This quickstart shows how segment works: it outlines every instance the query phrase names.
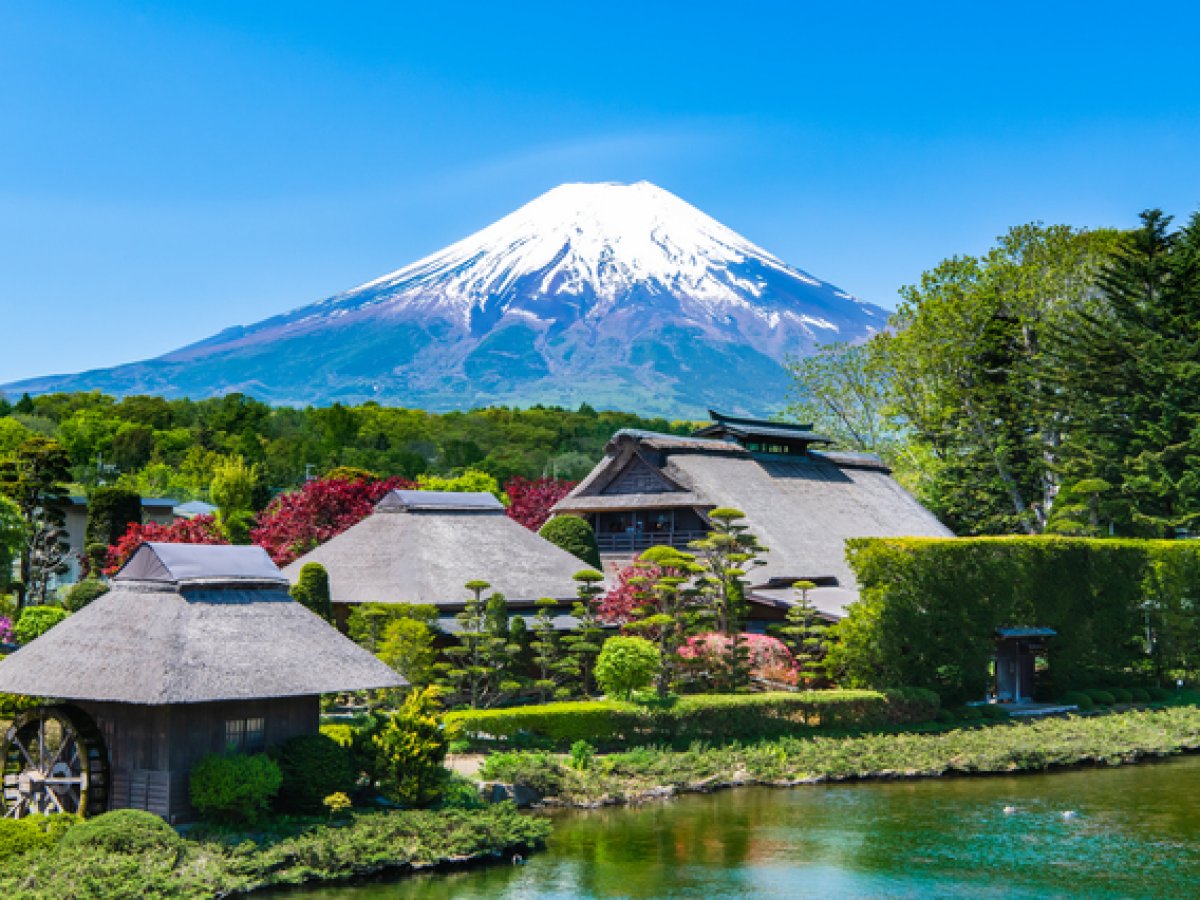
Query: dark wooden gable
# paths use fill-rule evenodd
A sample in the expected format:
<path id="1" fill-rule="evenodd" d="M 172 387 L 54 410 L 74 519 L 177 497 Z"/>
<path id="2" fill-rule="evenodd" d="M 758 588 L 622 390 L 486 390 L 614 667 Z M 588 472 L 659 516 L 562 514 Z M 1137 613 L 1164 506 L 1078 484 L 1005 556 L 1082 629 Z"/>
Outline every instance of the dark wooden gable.
<path id="1" fill-rule="evenodd" d="M 608 495 L 616 494 L 620 495 L 671 492 L 679 489 L 656 469 L 639 456 L 634 455 L 626 465 L 600 493 Z"/>

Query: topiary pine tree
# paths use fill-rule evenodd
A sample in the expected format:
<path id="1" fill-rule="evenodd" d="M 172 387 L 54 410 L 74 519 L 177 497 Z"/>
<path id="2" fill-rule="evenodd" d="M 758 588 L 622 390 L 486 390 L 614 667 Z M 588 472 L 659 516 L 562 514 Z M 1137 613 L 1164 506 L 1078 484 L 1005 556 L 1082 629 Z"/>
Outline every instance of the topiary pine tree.
<path id="1" fill-rule="evenodd" d="M 535 618 L 530 646 L 533 662 L 537 670 L 538 676 L 533 685 L 544 703 L 553 696 L 569 696 L 570 692 L 564 685 L 574 675 L 578 675 L 578 668 L 574 660 L 565 655 L 554 622 L 554 617 L 558 604 L 553 598 L 540 598 L 537 602 L 538 612 Z"/>
<path id="2" fill-rule="evenodd" d="M 470 596 L 462 611 L 455 616 L 459 626 L 457 635 L 458 645 L 444 649 L 443 654 L 450 659 L 436 667 L 442 682 L 460 701 L 475 709 L 492 706 L 517 689 L 519 684 L 512 675 L 516 668 L 515 658 L 521 649 L 512 642 L 506 602 L 502 594 L 493 594 L 485 604 L 482 594 L 491 585 L 481 579 L 465 583 Z"/>
<path id="3" fill-rule="evenodd" d="M 601 560 L 595 534 L 591 526 L 582 517 L 571 515 L 559 515 L 546 522 L 539 531 L 539 535 L 596 569 L 601 568 Z"/>
<path id="4" fill-rule="evenodd" d="M 598 599 L 603 592 L 602 584 L 605 577 L 598 571 L 584 568 L 573 576 L 577 584 L 578 599 L 572 607 L 572 613 L 579 623 L 573 631 L 564 636 L 563 641 L 572 664 L 572 668 L 577 675 L 580 691 L 583 696 L 590 696 L 593 692 L 593 672 L 595 660 L 601 650 L 604 634 L 598 615 Z"/>
<path id="5" fill-rule="evenodd" d="M 655 679 L 657 694 L 665 699 L 680 680 L 681 660 L 678 651 L 690 635 L 711 624 L 711 612 L 700 600 L 700 594 L 690 582 L 700 571 L 695 556 L 664 545 L 651 548 L 643 552 L 633 565 L 638 574 L 627 577 L 626 585 L 633 590 L 635 604 L 624 630 L 629 633 L 642 636 L 654 642 L 660 651 L 661 663 Z"/>
<path id="6" fill-rule="evenodd" d="M 817 586 L 813 581 L 801 580 L 792 585 L 799 594 L 799 599 L 787 610 L 786 623 L 773 629 L 792 653 L 799 681 L 810 687 L 814 686 L 826 677 L 824 659 L 826 654 L 825 643 L 828 628 L 809 599 L 808 592 Z"/>
<path id="7" fill-rule="evenodd" d="M 761 563 L 757 558 L 766 551 L 746 525 L 741 523 L 746 514 L 735 508 L 719 507 L 707 513 L 713 528 L 705 538 L 690 543 L 689 548 L 695 551 L 702 570 L 696 580 L 698 589 L 711 608 L 717 632 L 727 637 L 727 648 L 721 668 L 711 674 L 716 689 L 723 691 L 745 690 L 748 686 L 750 674 L 749 649 L 741 638 L 748 605 L 745 598 L 747 584 L 745 577 L 748 568 Z"/>

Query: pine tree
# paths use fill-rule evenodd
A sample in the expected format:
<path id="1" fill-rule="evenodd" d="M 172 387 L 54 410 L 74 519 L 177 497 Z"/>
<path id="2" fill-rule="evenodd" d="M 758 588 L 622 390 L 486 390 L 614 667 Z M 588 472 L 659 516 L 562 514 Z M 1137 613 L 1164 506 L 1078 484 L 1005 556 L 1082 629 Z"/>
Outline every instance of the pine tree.
<path id="1" fill-rule="evenodd" d="M 577 599 L 571 611 L 578 622 L 577 628 L 563 637 L 562 642 L 571 661 L 571 668 L 578 678 L 580 693 L 584 696 L 592 696 L 594 684 L 593 672 L 595 660 L 601 650 L 604 634 L 597 612 L 598 597 L 603 593 L 604 576 L 598 571 L 586 569 L 578 572 L 573 576 L 577 584 Z"/>
<path id="2" fill-rule="evenodd" d="M 715 688 L 720 691 L 745 690 L 749 684 L 749 649 L 741 638 L 748 606 L 745 596 L 747 584 L 745 577 L 748 568 L 759 563 L 758 557 L 766 551 L 742 521 L 746 515 L 738 509 L 719 507 L 707 513 L 713 524 L 711 532 L 703 539 L 689 545 L 697 554 L 697 561 L 703 570 L 696 580 L 701 594 L 711 607 L 717 633 L 724 635 L 726 649 L 721 666 L 712 675 Z"/>
<path id="3" fill-rule="evenodd" d="M 574 661 L 565 655 L 554 624 L 554 617 L 558 602 L 552 598 L 540 598 L 537 602 L 538 612 L 535 618 L 530 646 L 533 662 L 537 670 L 538 676 L 533 685 L 544 703 L 553 696 L 569 695 L 569 689 L 562 687 L 573 674 L 578 674 L 578 668 Z"/>
<path id="4" fill-rule="evenodd" d="M 437 666 L 443 684 L 453 692 L 459 700 L 474 709 L 486 708 L 494 705 L 521 687 L 514 676 L 517 656 L 522 648 L 512 640 L 506 601 L 502 594 L 494 593 L 485 601 L 482 594 L 491 584 L 480 579 L 465 583 L 470 596 L 462 611 L 455 616 L 459 626 L 457 635 L 458 645 L 442 651 L 451 661 Z"/>
<path id="5" fill-rule="evenodd" d="M 801 596 L 789 609 L 786 618 L 786 624 L 775 628 L 776 633 L 792 652 L 799 681 L 809 687 L 815 686 L 826 677 L 823 661 L 826 653 L 825 644 L 828 627 L 820 617 L 818 612 L 809 599 L 808 592 L 817 586 L 813 581 L 801 580 L 792 586 Z"/>
<path id="6" fill-rule="evenodd" d="M 700 593 L 691 582 L 700 570 L 693 554 L 685 553 L 669 546 L 661 545 L 644 551 L 633 566 L 640 573 L 628 578 L 627 583 L 633 588 L 637 605 L 632 611 L 631 620 L 625 626 L 625 632 L 650 639 L 660 649 L 661 665 L 654 680 L 659 698 L 666 698 L 680 683 L 684 674 L 679 651 L 689 637 L 706 627 L 712 628 L 713 614 L 708 605 L 701 601 Z"/>

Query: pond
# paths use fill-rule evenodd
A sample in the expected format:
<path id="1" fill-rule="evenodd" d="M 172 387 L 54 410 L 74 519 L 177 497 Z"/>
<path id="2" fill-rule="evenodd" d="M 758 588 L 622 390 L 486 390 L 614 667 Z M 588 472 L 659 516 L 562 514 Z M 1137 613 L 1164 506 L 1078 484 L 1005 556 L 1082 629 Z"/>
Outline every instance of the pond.
<path id="1" fill-rule="evenodd" d="M 737 897 L 1054 897 L 1194 897 L 1200 884 L 1200 756 L 1158 764 L 1033 775 L 809 786 L 792 789 L 749 788 L 690 796 L 646 806 L 556 813 L 551 847 L 520 865 L 503 865 L 290 895 L 308 900 L 379 900 L 392 897 L 459 898 L 703 897 L 707 900 Z"/>

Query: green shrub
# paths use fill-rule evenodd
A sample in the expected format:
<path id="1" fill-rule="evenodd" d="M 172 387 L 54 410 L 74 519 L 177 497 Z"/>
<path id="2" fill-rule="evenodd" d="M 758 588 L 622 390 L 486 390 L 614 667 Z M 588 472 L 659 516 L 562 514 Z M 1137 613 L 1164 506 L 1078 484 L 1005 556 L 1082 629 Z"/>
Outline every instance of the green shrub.
<path id="1" fill-rule="evenodd" d="M 1110 691 L 1101 689 L 1086 689 L 1084 692 L 1091 698 L 1096 705 L 1107 706 L 1113 705 L 1116 701 L 1114 696 Z"/>
<path id="2" fill-rule="evenodd" d="M 442 787 L 441 797 L 435 808 L 440 809 L 482 809 L 488 805 L 482 796 L 476 782 L 459 774 L 451 772 L 446 778 Z"/>
<path id="3" fill-rule="evenodd" d="M 282 781 L 275 805 L 282 811 L 312 815 L 322 813 L 324 798 L 335 793 L 349 793 L 354 789 L 357 778 L 348 749 L 324 734 L 294 736 L 282 745 L 273 755 L 281 773 Z"/>
<path id="4" fill-rule="evenodd" d="M 46 816 L 34 815 L 19 819 L 0 818 L 0 863 L 9 857 L 34 850 L 44 850 L 51 847 L 60 840 L 66 832 L 80 821 L 76 816 L 67 814 Z"/>
<path id="5" fill-rule="evenodd" d="M 1089 694 L 1081 691 L 1068 691 L 1062 695 L 1062 703 L 1066 705 L 1073 705 L 1077 707 L 1082 711 L 1091 710 L 1095 705 L 1095 703 Z"/>
<path id="6" fill-rule="evenodd" d="M 637 704 L 613 700 L 557 703 L 515 708 L 458 711 L 447 714 L 446 722 L 480 745 L 517 746 L 535 744 L 565 749 L 581 739 L 603 749 L 648 744 L 688 745 L 694 741 L 752 740 L 820 731 L 871 728 L 894 724 L 929 721 L 938 714 L 937 694 L 917 689 L 884 692 L 864 691 L 822 691 L 780 692 L 744 695 L 689 695 L 666 704 Z"/>
<path id="7" fill-rule="evenodd" d="M 559 515 L 547 521 L 538 532 L 542 537 L 596 569 L 601 569 L 601 561 L 595 534 L 591 527 L 583 518 L 573 515 Z"/>
<path id="8" fill-rule="evenodd" d="M 1110 688 L 1110 692 L 1117 703 L 1128 703 L 1133 701 L 1133 695 L 1131 691 L 1127 689 L 1118 687 Z"/>
<path id="9" fill-rule="evenodd" d="M 44 606 L 31 606 L 23 610 L 14 628 L 14 636 L 17 643 L 23 645 L 28 644 L 65 619 L 69 614 L 66 610 L 58 607 Z"/>
<path id="10" fill-rule="evenodd" d="M 437 689 L 411 690 L 401 709 L 389 717 L 370 738 L 375 751 L 375 773 L 382 791 L 389 800 L 410 807 L 428 806 L 438 800 L 444 787 L 447 775 L 443 764 L 447 751 L 447 737 L 438 716 Z"/>
<path id="11" fill-rule="evenodd" d="M 1161 702 L 1169 699 L 1172 695 L 1171 691 L 1166 688 L 1159 686 L 1152 686 L 1146 690 L 1151 700 L 1155 702 Z"/>
<path id="12" fill-rule="evenodd" d="M 289 591 L 292 598 L 330 623 L 334 623 L 334 613 L 332 604 L 328 573 L 320 563 L 310 562 L 302 566 L 296 583 Z"/>
<path id="13" fill-rule="evenodd" d="M 953 723 L 957 721 L 955 714 L 950 709 L 939 709 L 936 715 L 935 721 L 945 724 Z"/>
<path id="14" fill-rule="evenodd" d="M 586 771 L 590 768 L 595 755 L 595 748 L 588 741 L 576 741 L 571 747 L 570 752 L 570 763 L 571 767 L 578 771 Z"/>
<path id="15" fill-rule="evenodd" d="M 482 779 L 527 787 L 543 796 L 557 796 L 561 794 L 565 783 L 564 776 L 554 759 L 543 753 L 531 752 L 520 752 L 516 753 L 495 753 L 487 757 L 481 770 Z"/>
<path id="16" fill-rule="evenodd" d="M 1011 718 L 1009 711 L 1002 706 L 994 704 L 987 704 L 980 707 L 976 707 L 981 713 L 983 718 L 987 720 L 1003 721 Z"/>
<path id="17" fill-rule="evenodd" d="M 328 737 L 344 748 L 350 748 L 352 744 L 354 729 L 351 725 L 342 723 L 327 723 L 320 726 L 320 733 Z"/>
<path id="18" fill-rule="evenodd" d="M 73 847 L 92 847 L 112 853 L 135 854 L 150 851 L 162 851 L 179 850 L 182 840 L 176 831 L 159 816 L 142 810 L 123 809 L 106 813 L 87 820 L 69 829 L 62 838 L 62 845 Z"/>
<path id="19" fill-rule="evenodd" d="M 955 715 L 959 721 L 970 723 L 982 721 L 985 717 L 982 707 L 965 705 L 955 709 Z"/>
<path id="20" fill-rule="evenodd" d="M 189 793 L 192 804 L 202 816 L 216 822 L 243 823 L 256 823 L 264 817 L 282 782 L 280 767 L 265 754 L 213 754 L 202 759 L 193 769 L 190 776 Z"/>
<path id="21" fill-rule="evenodd" d="M 1142 703 L 1149 702 L 1151 698 L 1149 692 L 1143 688 L 1134 688 L 1130 690 L 1131 697 L 1133 702 Z"/>
<path id="22" fill-rule="evenodd" d="M 69 587 L 63 596 L 63 607 L 70 612 L 76 612 L 84 608 L 96 599 L 109 591 L 109 585 L 100 579 L 87 578 Z"/>
<path id="23" fill-rule="evenodd" d="M 648 687 L 661 667 L 662 661 L 660 650 L 646 638 L 632 636 L 616 636 L 605 641 L 595 664 L 594 674 L 597 682 L 605 693 L 628 701 L 634 692 Z"/>

